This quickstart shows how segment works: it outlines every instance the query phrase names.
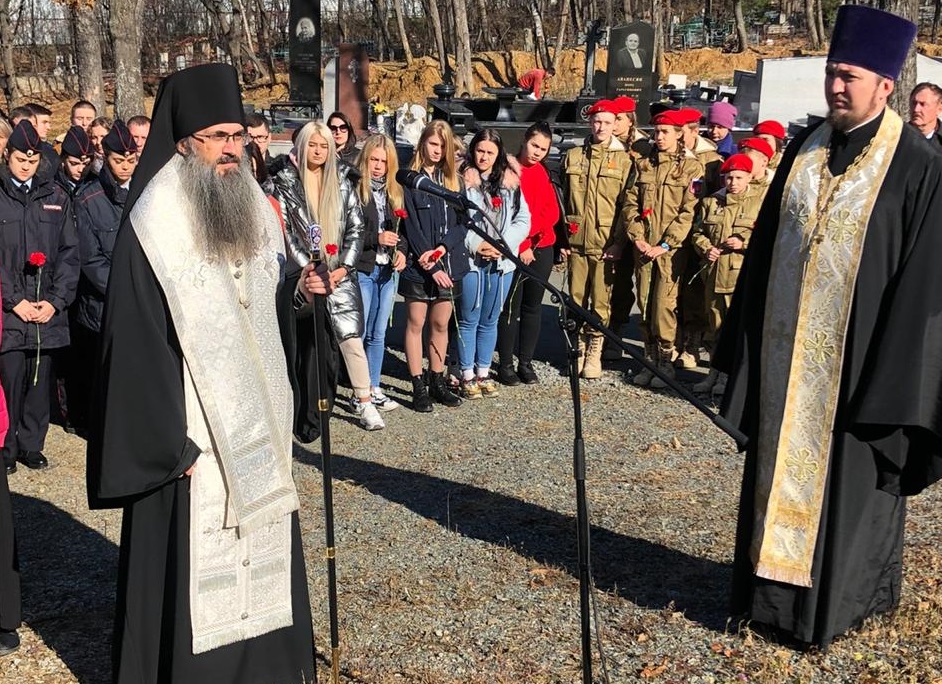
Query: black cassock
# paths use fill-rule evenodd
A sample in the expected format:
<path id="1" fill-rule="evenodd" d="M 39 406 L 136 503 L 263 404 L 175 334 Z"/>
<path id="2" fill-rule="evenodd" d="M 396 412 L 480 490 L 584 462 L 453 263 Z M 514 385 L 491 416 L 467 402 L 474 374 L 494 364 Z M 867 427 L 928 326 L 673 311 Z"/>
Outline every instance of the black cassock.
<path id="1" fill-rule="evenodd" d="M 760 361 L 766 294 L 784 187 L 797 152 L 811 130 L 797 137 L 787 149 L 762 208 L 713 363 L 730 376 L 721 412 L 749 436 L 738 521 L 731 612 L 773 627 L 800 642 L 826 647 L 835 637 L 858 625 L 869 615 L 894 609 L 898 605 L 902 580 L 902 551 L 906 496 L 916 494 L 942 476 L 942 189 L 942 156 L 907 124 L 877 197 L 868 225 L 850 317 L 823 509 L 812 569 L 811 589 L 755 577 L 749 551 L 754 525 L 759 407 L 763 394 Z M 832 135 L 829 164 L 832 173 L 843 173 L 876 133 L 883 116 L 849 134 Z"/>
<path id="2" fill-rule="evenodd" d="M 310 608 L 297 512 L 292 519 L 292 602 L 294 625 L 193 656 L 189 601 L 189 553 L 190 479 L 181 475 L 193 464 L 199 450 L 186 436 L 182 356 L 162 291 L 129 221 L 122 227 L 114 252 L 102 332 L 102 360 L 88 446 L 88 490 L 91 507 L 123 507 L 114 644 L 114 680 L 119 684 L 193 683 L 288 684 L 316 681 Z"/>

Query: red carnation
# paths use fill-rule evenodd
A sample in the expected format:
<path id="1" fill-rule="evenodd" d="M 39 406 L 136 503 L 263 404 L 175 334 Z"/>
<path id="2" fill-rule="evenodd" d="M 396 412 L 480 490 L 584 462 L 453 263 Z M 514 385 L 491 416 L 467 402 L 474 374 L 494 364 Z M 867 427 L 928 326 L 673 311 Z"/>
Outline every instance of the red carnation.
<path id="1" fill-rule="evenodd" d="M 444 254 L 444 250 L 440 248 L 434 251 L 431 256 L 431 261 L 436 262 L 442 258 Z"/>
<path id="2" fill-rule="evenodd" d="M 393 213 L 396 217 L 400 219 L 404 219 L 408 218 L 408 214 L 405 209 L 399 208 L 400 209 L 395 209 Z"/>
<path id="3" fill-rule="evenodd" d="M 338 252 L 338 246 L 333 243 L 327 243 L 324 248 L 325 252 L 330 256 L 335 256 Z"/>
<path id="4" fill-rule="evenodd" d="M 578 232 L 579 228 L 579 224 L 576 222 L 568 222 L 568 231 L 570 235 L 574 235 Z"/>
<path id="5" fill-rule="evenodd" d="M 499 210 L 502 206 L 503 202 L 502 198 L 498 196 L 491 197 L 491 203 L 494 209 Z"/>
<path id="6" fill-rule="evenodd" d="M 653 213 L 653 209 L 649 208 L 647 208 L 642 211 L 641 216 L 642 220 L 647 218 Z"/>
<path id="7" fill-rule="evenodd" d="M 46 255 L 42 252 L 32 252 L 29 257 L 28 262 L 32 267 L 40 268 L 44 266 L 47 260 Z"/>

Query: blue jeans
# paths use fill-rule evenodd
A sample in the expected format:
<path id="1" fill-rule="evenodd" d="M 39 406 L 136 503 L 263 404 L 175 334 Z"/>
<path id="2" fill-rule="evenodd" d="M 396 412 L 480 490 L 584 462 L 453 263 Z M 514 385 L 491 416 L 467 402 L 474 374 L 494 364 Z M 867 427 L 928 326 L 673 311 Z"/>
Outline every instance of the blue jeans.
<path id="1" fill-rule="evenodd" d="M 471 271 L 464 276 L 459 300 L 458 329 L 458 354 L 461 371 L 475 369 L 482 370 L 490 367 L 497 340 L 497 326 L 500 314 L 508 294 L 513 273 L 509 272 L 501 274 L 493 264 L 478 271 Z"/>
<path id="2" fill-rule="evenodd" d="M 358 278 L 363 303 L 364 317 L 364 330 L 363 341 L 369 369 L 371 387 L 379 387 L 383 360 L 385 351 L 385 337 L 397 287 L 397 279 L 391 265 L 375 265 L 372 272 L 367 275 L 360 272 Z"/>

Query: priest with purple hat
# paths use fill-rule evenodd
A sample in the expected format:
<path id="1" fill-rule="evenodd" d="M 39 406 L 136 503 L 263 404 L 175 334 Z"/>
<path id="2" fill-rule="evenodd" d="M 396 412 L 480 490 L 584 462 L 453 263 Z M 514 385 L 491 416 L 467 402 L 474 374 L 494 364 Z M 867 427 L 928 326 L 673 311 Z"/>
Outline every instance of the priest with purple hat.
<path id="1" fill-rule="evenodd" d="M 825 72 L 826 121 L 803 132 L 789 145 L 762 208 L 713 363 L 730 377 L 721 412 L 748 435 L 733 574 L 733 614 L 767 627 L 783 641 L 826 648 L 837 637 L 859 626 L 870 615 L 892 611 L 899 603 L 902 584 L 902 547 L 907 496 L 915 496 L 942 477 L 942 276 L 937 257 L 942 253 L 942 157 L 886 105 L 916 33 L 915 25 L 898 16 L 865 6 L 843 5 L 838 11 Z"/>
<path id="2" fill-rule="evenodd" d="M 298 516 L 299 501 L 292 475 L 292 398 L 275 313 L 276 295 L 284 272 L 285 246 L 281 228 L 243 153 L 246 133 L 237 75 L 230 65 L 206 64 L 167 76 L 158 90 L 149 139 L 128 190 L 114 247 L 100 330 L 100 363 L 88 439 L 88 490 L 91 506 L 123 508 L 114 644 L 114 681 L 118 684 L 297 684 L 316 681 L 310 608 Z M 112 141 L 128 157 L 134 141 L 126 134 L 128 144 Z"/>

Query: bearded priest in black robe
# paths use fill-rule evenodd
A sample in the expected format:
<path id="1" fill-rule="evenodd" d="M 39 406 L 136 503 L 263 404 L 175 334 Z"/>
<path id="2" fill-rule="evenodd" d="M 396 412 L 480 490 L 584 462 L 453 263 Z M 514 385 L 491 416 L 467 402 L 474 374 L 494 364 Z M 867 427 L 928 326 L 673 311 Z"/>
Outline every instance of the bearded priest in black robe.
<path id="1" fill-rule="evenodd" d="M 731 377 L 721 411 L 748 436 L 734 563 L 733 613 L 773 628 L 784 640 L 824 647 L 872 614 L 893 610 L 899 602 L 906 497 L 917 494 L 942 476 L 942 177 L 942 158 L 886 105 L 917 28 L 900 17 L 863 6 L 840 6 L 826 68 L 827 121 L 800 134 L 788 147 L 760 213 L 713 365 Z"/>
<path id="2" fill-rule="evenodd" d="M 236 73 L 231 66 L 210 63 L 168 76 L 158 91 L 150 135 L 130 191 L 114 251 L 101 332 L 101 364 L 88 449 L 88 488 L 92 507 L 123 507 L 114 644 L 114 680 L 120 684 L 193 683 L 292 684 L 315 681 L 311 617 L 298 520 L 298 498 L 292 476 L 292 400 L 275 312 L 276 292 L 285 270 L 284 242 L 279 224 L 243 156 L 245 127 Z"/>

